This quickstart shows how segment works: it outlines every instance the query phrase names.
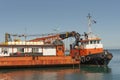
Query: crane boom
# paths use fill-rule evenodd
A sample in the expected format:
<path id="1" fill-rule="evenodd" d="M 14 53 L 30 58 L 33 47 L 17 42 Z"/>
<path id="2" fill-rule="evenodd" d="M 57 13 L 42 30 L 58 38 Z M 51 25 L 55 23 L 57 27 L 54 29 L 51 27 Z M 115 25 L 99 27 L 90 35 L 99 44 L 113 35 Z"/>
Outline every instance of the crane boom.
<path id="1" fill-rule="evenodd" d="M 68 32 L 57 33 L 43 34 L 32 35 L 18 34 L 12 34 L 6 33 L 5 36 L 5 42 L 12 41 L 12 40 L 11 36 L 16 37 L 25 37 L 26 40 L 26 37 L 38 36 L 42 36 L 43 37 L 38 37 L 34 39 L 28 40 L 29 41 L 34 42 L 43 41 L 45 43 L 51 43 L 55 40 L 63 40 L 70 37 L 75 37 L 77 43 L 78 40 L 79 42 L 80 36 L 81 35 L 77 32 L 74 31 Z"/>

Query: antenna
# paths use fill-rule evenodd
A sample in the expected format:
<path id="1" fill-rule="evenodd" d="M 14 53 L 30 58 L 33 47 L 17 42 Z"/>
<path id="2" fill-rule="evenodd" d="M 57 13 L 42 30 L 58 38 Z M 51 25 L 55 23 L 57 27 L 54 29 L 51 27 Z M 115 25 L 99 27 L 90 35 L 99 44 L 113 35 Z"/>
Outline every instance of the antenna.
<path id="1" fill-rule="evenodd" d="M 25 41 L 26 43 L 27 35 L 27 28 L 25 26 L 25 34 L 24 32 Z"/>
<path id="2" fill-rule="evenodd" d="M 91 26 L 92 22 L 91 21 L 91 17 L 89 12 L 87 17 L 88 19 L 88 33 L 92 33 Z"/>
<path id="3" fill-rule="evenodd" d="M 87 17 L 88 19 L 88 33 L 92 33 L 91 25 L 95 23 L 96 23 L 96 21 L 91 19 L 92 18 L 89 12 Z"/>

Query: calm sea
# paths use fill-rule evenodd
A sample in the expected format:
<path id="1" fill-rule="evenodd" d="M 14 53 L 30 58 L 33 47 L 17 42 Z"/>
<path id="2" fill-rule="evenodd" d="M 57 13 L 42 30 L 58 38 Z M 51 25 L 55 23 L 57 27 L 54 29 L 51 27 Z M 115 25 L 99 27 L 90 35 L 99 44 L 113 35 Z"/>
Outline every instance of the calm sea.
<path id="1" fill-rule="evenodd" d="M 109 51 L 114 54 L 112 55 L 114 56 L 112 60 L 109 64 L 108 67 L 91 66 L 82 66 L 79 68 L 74 69 L 70 68 L 53 68 L 55 69 L 49 68 L 43 68 L 45 69 L 37 68 L 21 69 L 0 69 L 0 80 L 120 80 L 120 50 L 109 50 Z"/>

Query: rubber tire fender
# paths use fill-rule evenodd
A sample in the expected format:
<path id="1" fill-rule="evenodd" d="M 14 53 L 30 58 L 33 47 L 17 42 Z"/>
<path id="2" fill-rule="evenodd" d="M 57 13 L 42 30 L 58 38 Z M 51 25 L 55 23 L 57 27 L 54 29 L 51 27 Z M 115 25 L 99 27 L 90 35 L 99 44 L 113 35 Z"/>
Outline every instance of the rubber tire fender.
<path id="1" fill-rule="evenodd" d="M 81 57 L 81 62 L 84 63 L 85 61 L 85 57 Z"/>
<path id="2" fill-rule="evenodd" d="M 101 54 L 100 57 L 100 58 L 104 59 L 105 58 L 105 54 Z"/>
<path id="3" fill-rule="evenodd" d="M 91 57 L 89 56 L 88 55 L 85 59 L 86 61 L 90 61 Z"/>

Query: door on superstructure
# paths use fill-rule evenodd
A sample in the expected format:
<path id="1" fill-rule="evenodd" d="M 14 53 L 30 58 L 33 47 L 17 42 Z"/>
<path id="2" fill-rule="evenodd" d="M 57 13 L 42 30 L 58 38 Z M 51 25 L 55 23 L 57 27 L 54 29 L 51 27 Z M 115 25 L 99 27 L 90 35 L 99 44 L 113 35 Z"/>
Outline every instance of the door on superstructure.
<path id="1" fill-rule="evenodd" d="M 57 45 L 56 48 L 56 53 L 57 51 L 56 55 L 59 56 L 64 56 L 65 52 L 64 54 L 64 46 L 62 45 Z"/>

